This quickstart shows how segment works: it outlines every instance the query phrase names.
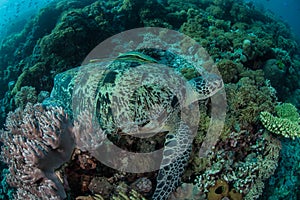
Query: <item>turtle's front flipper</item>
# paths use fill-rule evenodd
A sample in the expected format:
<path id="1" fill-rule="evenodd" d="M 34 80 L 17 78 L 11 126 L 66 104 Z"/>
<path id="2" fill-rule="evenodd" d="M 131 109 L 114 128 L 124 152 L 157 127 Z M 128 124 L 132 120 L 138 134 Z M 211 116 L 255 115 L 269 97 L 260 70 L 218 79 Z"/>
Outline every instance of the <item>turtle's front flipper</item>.
<path id="1" fill-rule="evenodd" d="M 63 107 L 67 113 L 72 118 L 71 106 L 73 90 L 74 86 L 74 78 L 78 73 L 78 68 L 74 68 L 69 70 L 62 73 L 56 75 L 54 79 L 54 84 L 50 97 L 45 99 L 42 104 L 45 106 L 54 106 Z"/>
<path id="2" fill-rule="evenodd" d="M 192 146 L 192 134 L 188 126 L 184 122 L 180 122 L 180 124 L 178 128 L 177 133 L 171 132 L 166 136 L 166 140 L 163 155 L 163 157 L 160 168 L 157 178 L 157 184 L 156 189 L 152 197 L 153 200 L 163 200 L 168 199 L 169 196 L 176 188 L 179 185 L 180 179 L 184 171 L 184 169 L 187 164 L 190 154 Z"/>

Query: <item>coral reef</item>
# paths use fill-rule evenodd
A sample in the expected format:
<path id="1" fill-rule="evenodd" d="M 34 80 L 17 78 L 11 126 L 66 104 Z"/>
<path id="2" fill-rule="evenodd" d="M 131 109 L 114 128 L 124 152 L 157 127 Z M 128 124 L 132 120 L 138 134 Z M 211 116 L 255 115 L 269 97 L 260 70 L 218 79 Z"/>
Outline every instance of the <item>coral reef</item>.
<path id="1" fill-rule="evenodd" d="M 104 165 L 89 153 L 85 151 L 91 139 L 90 134 L 99 133 L 88 124 L 79 124 L 73 120 L 76 146 L 71 159 L 63 158 L 70 161 L 63 166 L 45 166 L 46 159 L 60 155 L 60 149 L 53 144 L 63 135 L 59 130 L 71 126 L 72 114 L 65 110 L 66 114 L 58 108 L 44 108 L 39 105 L 33 106 L 27 103 L 41 102 L 48 97 L 54 84 L 53 77 L 65 70 L 79 66 L 87 54 L 100 42 L 116 33 L 133 28 L 147 26 L 156 26 L 178 30 L 194 39 L 206 49 L 214 60 L 224 80 L 228 104 L 225 126 L 216 145 L 206 158 L 198 158 L 198 152 L 205 137 L 210 120 L 210 101 L 200 102 L 200 122 L 188 165 L 182 177 L 183 182 L 169 198 L 174 199 L 203 199 L 220 197 L 211 197 L 210 193 L 220 193 L 217 186 L 222 181 L 229 186 L 222 198 L 234 200 L 242 199 L 299 199 L 299 127 L 300 89 L 299 73 L 300 65 L 299 46 L 293 37 L 292 32 L 286 24 L 270 13 L 257 10 L 251 2 L 245 3 L 241 0 L 161 0 L 157 1 L 121 0 L 98 1 L 94 0 L 65 0 L 51 3 L 30 20 L 21 32 L 11 35 L 4 39 L 0 49 L 0 124 L 2 128 L 8 113 L 19 107 L 17 111 L 8 115 L 5 131 L 1 131 L 1 137 L 4 143 L 2 147 L 2 159 L 8 164 L 9 172 L 1 165 L 3 179 L 0 189 L 0 198 L 10 199 L 13 192 L 7 185 L 7 181 L 18 188 L 15 198 L 35 199 L 44 194 L 52 194 L 55 199 L 67 196 L 72 199 L 121 199 L 150 199 L 155 189 L 157 172 L 142 174 L 134 174 L 118 172 Z M 121 136 L 116 133 L 111 135 L 109 139 L 125 149 L 132 151 L 153 151 L 163 143 L 163 134 L 139 144 L 132 137 Z M 188 67 L 181 67 L 180 72 L 186 79 L 191 80 L 199 75 L 196 71 Z M 104 135 L 100 133 L 93 144 L 103 140 Z M 52 127 L 52 131 L 41 129 L 39 125 Z M 39 151 L 35 145 L 43 145 L 43 152 Z M 86 119 L 91 116 L 82 113 L 81 119 Z M 277 105 L 279 101 L 292 103 L 294 105 L 284 103 Z M 58 131 L 57 135 L 50 135 L 54 131 Z M 82 134 L 88 136 L 83 139 Z M 38 175 L 39 179 L 33 178 Z M 20 150 L 25 149 L 25 153 Z"/>
<path id="2" fill-rule="evenodd" d="M 110 17 L 104 7 L 107 7 L 106 3 L 93 0 L 83 1 L 76 0 L 72 1 L 60 1 L 49 4 L 46 8 L 42 9 L 36 17 L 29 21 L 23 31 L 19 34 L 9 35 L 0 48 L 0 85 L 2 90 L 0 92 L 0 98 L 3 99 L 1 105 L 4 108 L 0 111 L 3 116 L 18 107 L 10 102 L 23 86 L 29 86 L 34 87 L 38 95 L 42 91 L 50 91 L 53 86 L 53 79 L 55 75 L 71 67 L 80 65 L 87 53 L 101 41 L 117 32 L 122 30 L 122 26 L 112 26 L 108 22 Z M 10 81 L 14 81 L 13 89 L 5 93 Z M 0 118 L 0 122 L 4 122 L 4 118 Z"/>
<path id="3" fill-rule="evenodd" d="M 300 169 L 299 167 L 300 159 L 299 155 L 300 151 L 300 138 L 293 140 L 286 138 L 282 138 L 281 141 L 282 145 L 282 149 L 280 155 L 281 158 L 279 162 L 276 170 L 274 175 L 270 177 L 269 181 L 266 184 L 266 188 L 263 195 L 261 199 L 264 200 L 288 199 L 295 200 L 299 198 L 300 192 L 299 194 L 300 180 Z"/>
<path id="4" fill-rule="evenodd" d="M 180 98 L 186 94 L 185 89 L 180 86 L 181 82 L 176 74 L 176 70 L 181 71 L 175 67 L 172 67 L 173 72 L 167 72 L 168 68 L 160 67 L 141 66 L 138 71 L 133 67 L 136 62 L 128 62 L 128 57 L 125 61 L 121 59 L 117 59 L 109 65 L 105 62 L 90 63 L 80 68 L 76 68 L 57 75 L 55 79 L 54 87 L 51 93 L 51 98 L 54 105 L 62 105 L 75 118 L 74 127 L 74 131 L 76 147 L 82 151 L 88 152 L 99 161 L 108 160 L 111 166 L 116 166 L 122 170 L 130 167 L 130 171 L 139 172 L 138 163 L 144 163 L 143 168 L 149 165 L 151 170 L 154 168 L 151 159 L 146 156 L 125 156 L 129 153 L 123 153 L 114 151 L 105 153 L 106 149 L 110 149 L 113 147 L 106 147 L 109 143 L 104 140 L 113 134 L 117 135 L 129 133 L 141 133 L 144 128 L 146 132 L 153 130 L 143 125 L 145 120 L 150 122 L 165 118 L 166 120 L 159 120 L 157 123 L 163 122 L 163 125 L 155 125 L 154 129 L 164 126 L 167 131 L 163 153 L 162 160 L 158 162 L 160 167 L 156 180 L 157 183 L 153 194 L 152 199 L 166 199 L 179 183 L 190 155 L 192 144 L 192 132 L 187 122 L 178 115 L 180 108 L 177 103 L 173 105 L 174 99 Z M 204 69 L 206 76 L 191 77 L 191 84 L 192 90 L 198 93 L 201 99 L 207 99 L 223 88 L 223 83 L 221 78 L 215 74 L 210 73 Z M 135 61 L 137 58 L 148 58 L 147 60 L 153 60 L 149 55 L 150 53 L 154 58 L 159 57 L 156 62 L 166 62 L 169 57 L 165 56 L 175 57 L 166 63 L 168 66 L 186 66 L 189 64 L 184 60 L 178 61 L 180 58 L 176 55 L 171 55 L 165 51 L 149 50 L 148 55 L 138 52 L 134 52 L 119 56 L 118 58 L 123 58 L 127 56 Z M 136 80 L 141 76 L 150 81 L 142 87 L 137 89 L 132 97 L 132 80 Z M 89 111 L 90 107 L 97 107 L 95 114 L 99 123 L 93 123 L 93 113 Z M 195 112 L 198 108 L 195 104 L 191 104 L 188 109 L 195 108 L 189 111 Z M 168 90 L 154 83 L 160 82 L 163 85 L 168 85 Z M 113 80 L 107 81 L 111 74 L 111 70 L 115 74 Z M 174 88 L 178 96 L 175 97 L 169 93 Z M 113 110 L 116 109 L 113 115 L 107 110 Z M 152 184 L 147 188 L 148 192 L 152 189 Z M 187 98 L 183 98 L 181 101 L 185 104 Z M 123 108 L 123 102 L 130 103 Z M 99 98 L 95 99 L 95 90 Z M 148 42 L 148 38 L 142 40 Z M 158 131 L 159 134 L 165 131 Z M 129 72 L 131 76 L 126 76 Z M 129 108 L 139 108 L 138 110 Z M 112 152 L 114 156 L 109 156 Z M 151 112 L 154 108 L 155 113 Z M 161 78 L 159 74 L 164 75 Z M 159 111 L 163 108 L 165 111 Z M 133 123 L 128 121 L 134 120 Z M 134 68 L 134 72 L 130 71 Z M 127 91 L 125 95 L 123 91 Z"/>
<path id="5" fill-rule="evenodd" d="M 88 5 L 93 1 L 88 0 L 83 3 L 80 1 L 73 1 L 73 4 L 67 3 L 70 1 L 61 2 L 62 6 L 50 4 L 50 5 L 44 8 L 38 13 L 36 17 L 29 21 L 25 27 L 22 32 L 11 35 L 8 36 L 2 44 L 0 48 L 0 70 L 0 82 L 1 88 L 5 89 L 7 86 L 5 83 L 6 81 L 15 80 L 22 72 L 25 68 L 29 68 L 39 60 L 40 49 L 38 44 L 40 39 L 46 35 L 48 35 L 56 25 L 59 20 L 61 13 L 67 10 L 78 8 Z M 2 70 L 7 71 L 7 75 L 2 77 Z M 5 90 L 0 90 L 0 96 L 2 96 Z"/>
<path id="6" fill-rule="evenodd" d="M 292 39 L 291 32 L 287 26 L 278 20 L 273 16 L 269 15 L 265 15 L 255 10 L 251 4 L 245 6 L 239 1 L 221 0 L 223 1 L 213 1 L 209 4 L 204 4 L 199 8 L 195 7 L 191 7 L 186 11 L 187 15 L 187 21 L 179 28 L 182 32 L 194 38 L 209 51 L 210 55 L 217 61 L 221 61 L 227 59 L 234 61 L 237 66 L 241 64 L 246 68 L 255 70 L 262 69 L 265 71 L 265 78 L 270 79 L 272 85 L 278 92 L 278 96 L 279 100 L 284 101 L 288 99 L 299 86 L 297 71 L 296 67 L 299 66 L 299 57 L 297 56 L 299 52 L 299 45 Z M 276 68 L 284 68 L 284 71 L 280 73 L 269 70 L 270 63 L 266 62 L 270 59 L 278 60 Z M 239 71 L 240 67 L 225 69 L 224 70 L 233 72 Z M 221 68 L 220 72 L 225 75 L 225 79 L 227 82 L 227 73 L 222 73 Z M 284 79 L 279 78 L 279 76 L 284 72 Z"/>
<path id="7" fill-rule="evenodd" d="M 202 173 L 196 178 L 195 182 L 202 194 L 209 194 L 217 183 L 217 181 L 223 180 L 227 182 L 222 184 L 233 186 L 229 189 L 235 191 L 243 195 L 243 199 L 257 199 L 262 194 L 262 190 L 264 186 L 263 182 L 273 174 L 276 168 L 279 157 L 279 152 L 281 148 L 280 143 L 277 139 L 261 131 L 250 133 L 246 131 L 242 131 L 238 133 L 231 133 L 229 137 L 224 141 L 218 142 L 214 151 L 209 157 L 209 164 Z M 222 195 L 221 191 L 220 196 L 225 196 L 225 193 Z M 226 194 L 227 195 L 229 188 Z"/>

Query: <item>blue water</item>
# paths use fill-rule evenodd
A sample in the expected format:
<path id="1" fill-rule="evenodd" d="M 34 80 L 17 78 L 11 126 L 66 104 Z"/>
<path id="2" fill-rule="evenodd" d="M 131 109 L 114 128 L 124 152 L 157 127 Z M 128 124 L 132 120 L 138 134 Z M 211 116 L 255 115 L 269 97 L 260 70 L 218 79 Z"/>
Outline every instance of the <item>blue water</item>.
<path id="1" fill-rule="evenodd" d="M 300 21 L 299 23 L 300 15 L 300 1 L 298 0 L 249 0 L 247 1 L 253 2 L 258 7 L 265 10 L 273 12 L 275 14 L 290 25 L 292 30 L 295 34 L 298 40 L 300 40 Z"/>
<path id="2" fill-rule="evenodd" d="M 8 34 L 8 32 L 16 32 L 22 30 L 23 27 L 29 18 L 39 11 L 40 9 L 49 3 L 54 0 L 17 0 L 19 1 L 11 0 L 0 0 L 0 42 L 4 36 Z"/>

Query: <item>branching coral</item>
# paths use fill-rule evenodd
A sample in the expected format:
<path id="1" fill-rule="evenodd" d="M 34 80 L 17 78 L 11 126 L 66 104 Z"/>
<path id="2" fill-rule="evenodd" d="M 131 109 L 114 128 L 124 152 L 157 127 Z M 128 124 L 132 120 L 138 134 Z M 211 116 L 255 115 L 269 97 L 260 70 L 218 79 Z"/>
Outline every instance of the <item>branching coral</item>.
<path id="1" fill-rule="evenodd" d="M 291 104 L 287 103 L 286 103 L 276 106 L 276 109 L 278 117 L 273 116 L 271 113 L 267 112 L 262 112 L 260 115 L 260 119 L 262 123 L 265 127 L 268 130 L 273 133 L 281 135 L 285 137 L 295 139 L 296 137 L 300 137 L 300 134 L 299 115 L 296 108 Z"/>
<path id="2" fill-rule="evenodd" d="M 37 102 L 37 96 L 35 88 L 30 86 L 25 86 L 21 88 L 21 90 L 17 92 L 14 99 L 15 101 L 16 106 L 22 108 L 23 110 L 28 102 L 29 102 L 33 104 Z"/>
<path id="3" fill-rule="evenodd" d="M 274 91 L 274 89 L 267 84 L 262 81 L 263 79 L 260 72 L 256 71 L 248 70 L 254 73 L 247 73 L 247 77 L 244 77 L 239 80 L 237 84 L 230 83 L 225 86 L 226 90 L 226 95 L 228 99 L 229 111 L 228 110 L 227 121 L 226 126 L 230 127 L 235 127 L 237 130 L 244 127 L 248 128 L 252 123 L 257 121 L 257 117 L 261 111 L 270 111 L 274 108 L 275 104 L 276 97 Z"/>
<path id="4" fill-rule="evenodd" d="M 274 117 L 273 115 L 268 112 L 262 112 L 260 115 L 260 119 L 262 123 L 265 127 L 268 130 L 273 133 L 281 135 L 285 137 L 295 139 L 296 137 L 300 137 L 300 128 L 299 124 L 290 120 L 283 118 Z"/>
<path id="5" fill-rule="evenodd" d="M 1 139 L 4 145 L 2 147 L 1 158 L 9 167 L 10 173 L 7 177 L 7 180 L 10 185 L 18 188 L 15 199 L 60 199 L 66 197 L 63 185 L 55 174 L 55 170 L 59 168 L 64 162 L 70 158 L 74 146 L 73 137 L 71 133 L 71 129 L 72 125 L 65 114 L 62 109 L 54 107 L 44 108 L 39 104 L 34 105 L 28 104 L 24 110 L 19 109 L 14 112 L 9 113 L 6 123 L 7 131 L 1 131 Z"/>
<path id="6" fill-rule="evenodd" d="M 242 131 L 238 133 L 233 133 L 224 141 L 218 142 L 214 151 L 209 156 L 210 163 L 208 167 L 194 180 L 201 194 L 212 195 L 213 188 L 217 184 L 218 186 L 218 181 L 223 180 L 227 182 L 234 197 L 239 198 L 242 194 L 244 199 L 250 200 L 257 199 L 262 194 L 262 190 L 264 187 L 263 181 L 265 180 L 273 174 L 276 168 L 279 157 L 279 152 L 281 147 L 279 141 L 268 134 L 262 132 L 250 133 L 246 131 Z M 219 196 L 221 197 L 229 194 L 228 191 Z"/>

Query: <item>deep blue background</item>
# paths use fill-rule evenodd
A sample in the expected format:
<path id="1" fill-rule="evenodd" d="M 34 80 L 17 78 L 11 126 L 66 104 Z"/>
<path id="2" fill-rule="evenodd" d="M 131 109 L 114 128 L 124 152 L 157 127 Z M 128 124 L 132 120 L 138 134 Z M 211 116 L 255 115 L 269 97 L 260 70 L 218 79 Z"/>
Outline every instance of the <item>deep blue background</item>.
<path id="1" fill-rule="evenodd" d="M 0 45 L 4 36 L 6 35 L 8 30 L 16 32 L 22 30 L 24 25 L 28 19 L 29 18 L 34 14 L 39 11 L 39 9 L 45 6 L 45 4 L 49 3 L 54 0 L 0 0 Z"/>
<path id="2" fill-rule="evenodd" d="M 299 42 L 300 40 L 300 0 L 247 0 L 254 2 L 258 7 L 263 9 L 272 11 L 274 13 L 290 25 L 298 40 Z"/>

